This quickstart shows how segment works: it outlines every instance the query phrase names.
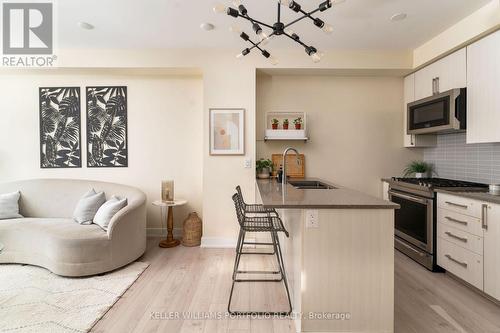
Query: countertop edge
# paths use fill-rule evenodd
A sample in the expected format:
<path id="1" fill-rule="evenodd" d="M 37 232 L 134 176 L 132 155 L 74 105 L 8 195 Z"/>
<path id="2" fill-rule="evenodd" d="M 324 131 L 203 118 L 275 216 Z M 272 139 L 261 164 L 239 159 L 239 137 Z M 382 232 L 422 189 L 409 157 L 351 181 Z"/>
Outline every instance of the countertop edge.
<path id="1" fill-rule="evenodd" d="M 491 194 L 488 192 L 465 192 L 453 191 L 442 189 L 435 189 L 434 191 L 437 193 L 441 193 L 453 195 L 461 197 L 463 197 L 480 201 L 490 202 L 491 203 L 500 204 L 500 196 L 495 195 Z"/>
<path id="2" fill-rule="evenodd" d="M 382 209 L 395 210 L 400 209 L 400 205 L 384 199 L 380 198 L 341 186 L 322 179 L 314 178 L 307 178 L 310 180 L 318 180 L 335 187 L 335 188 L 354 193 L 358 193 L 363 196 L 374 200 L 376 202 L 366 203 L 339 203 L 341 204 L 333 203 L 321 203 L 317 204 L 313 203 L 272 203 L 266 202 L 265 197 L 262 192 L 261 186 L 264 180 L 256 180 L 257 189 L 263 205 L 265 208 L 284 209 L 355 209 L 366 210 L 375 209 L 377 210 Z M 318 191 L 317 189 L 312 191 Z"/>
<path id="3" fill-rule="evenodd" d="M 334 205 L 336 204 L 328 205 L 273 205 L 269 205 L 263 204 L 264 208 L 287 209 L 368 209 L 366 210 L 373 209 L 390 209 L 394 210 L 396 209 L 400 209 L 400 205 L 396 204 L 378 205 Z"/>

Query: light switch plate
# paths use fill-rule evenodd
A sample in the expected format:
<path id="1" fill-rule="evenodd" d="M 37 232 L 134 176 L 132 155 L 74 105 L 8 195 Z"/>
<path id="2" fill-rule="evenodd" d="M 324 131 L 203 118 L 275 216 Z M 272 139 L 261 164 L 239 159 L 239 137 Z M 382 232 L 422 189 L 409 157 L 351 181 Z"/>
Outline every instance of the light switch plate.
<path id="1" fill-rule="evenodd" d="M 305 211 L 306 217 L 306 228 L 319 228 L 319 211 L 317 210 L 307 210 Z"/>
<path id="2" fill-rule="evenodd" d="M 251 168 L 252 166 L 252 159 L 248 158 L 247 157 L 244 161 L 244 168 Z"/>

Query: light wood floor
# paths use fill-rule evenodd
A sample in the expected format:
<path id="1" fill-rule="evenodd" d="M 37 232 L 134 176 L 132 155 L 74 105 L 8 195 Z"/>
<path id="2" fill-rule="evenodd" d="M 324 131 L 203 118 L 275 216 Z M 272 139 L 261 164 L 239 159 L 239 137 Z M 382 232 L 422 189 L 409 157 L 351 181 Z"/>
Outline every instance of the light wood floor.
<path id="1" fill-rule="evenodd" d="M 224 317 L 231 284 L 231 276 L 235 250 L 225 249 L 207 249 L 178 247 L 173 249 L 162 249 L 157 246 L 158 239 L 148 239 L 148 251 L 141 260 L 151 264 L 138 280 L 96 325 L 91 332 L 161 332 L 252 333 L 295 332 L 293 321 L 289 319 L 237 319 Z M 397 251 L 395 256 L 395 333 L 468 332 L 472 333 L 487 332 L 500 332 L 500 307 L 485 299 L 444 274 L 431 273 Z M 235 292 L 235 309 L 270 310 L 283 311 L 286 306 L 286 299 L 280 283 L 258 284 L 239 284 Z M 244 269 L 253 269 L 271 265 L 270 257 L 246 256 L 250 258 L 242 263 Z M 222 314 L 222 319 L 182 319 L 183 312 L 199 314 L 208 313 L 213 315 Z M 169 315 L 174 316 L 178 313 L 181 319 L 165 318 Z M 152 314 L 162 316 L 158 319 L 152 318 Z"/>

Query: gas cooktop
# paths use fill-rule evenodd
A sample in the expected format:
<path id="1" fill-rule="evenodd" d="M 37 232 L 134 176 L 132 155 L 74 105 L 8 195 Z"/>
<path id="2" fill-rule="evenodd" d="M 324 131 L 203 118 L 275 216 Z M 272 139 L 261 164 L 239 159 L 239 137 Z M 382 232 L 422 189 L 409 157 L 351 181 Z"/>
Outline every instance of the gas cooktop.
<path id="1" fill-rule="evenodd" d="M 392 181 L 396 182 L 400 182 L 412 184 L 421 186 L 429 188 L 488 188 L 488 185 L 486 184 L 464 181 L 447 179 L 443 178 L 406 178 L 392 177 Z"/>

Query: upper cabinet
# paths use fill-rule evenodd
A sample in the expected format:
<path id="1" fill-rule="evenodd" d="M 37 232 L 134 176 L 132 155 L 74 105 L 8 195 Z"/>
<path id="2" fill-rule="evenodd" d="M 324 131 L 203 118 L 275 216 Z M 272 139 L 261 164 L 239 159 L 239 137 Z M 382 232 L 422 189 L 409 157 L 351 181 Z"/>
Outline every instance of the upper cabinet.
<path id="1" fill-rule="evenodd" d="M 462 88 L 467 86 L 467 60 L 466 49 L 463 48 L 433 63 L 428 66 L 421 69 L 415 73 L 415 100 L 417 100 L 428 97 L 436 93 L 445 91 L 456 88 Z"/>
<path id="2" fill-rule="evenodd" d="M 467 47 L 467 143 L 500 142 L 500 30 L 472 44 Z"/>
<path id="3" fill-rule="evenodd" d="M 404 135 L 404 147 L 414 147 L 414 135 L 407 134 L 407 104 L 414 101 L 414 73 L 404 78 L 404 100 L 403 111 L 404 117 L 403 115 L 404 123 L 403 121 Z"/>

